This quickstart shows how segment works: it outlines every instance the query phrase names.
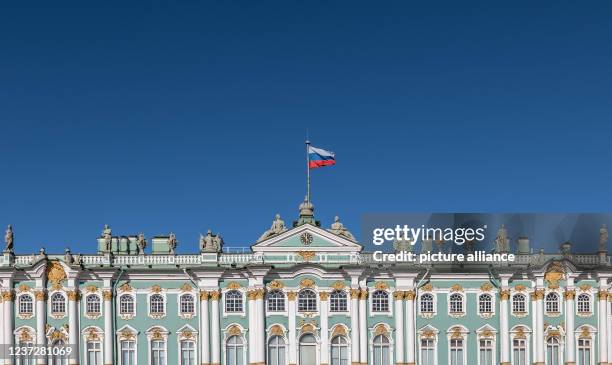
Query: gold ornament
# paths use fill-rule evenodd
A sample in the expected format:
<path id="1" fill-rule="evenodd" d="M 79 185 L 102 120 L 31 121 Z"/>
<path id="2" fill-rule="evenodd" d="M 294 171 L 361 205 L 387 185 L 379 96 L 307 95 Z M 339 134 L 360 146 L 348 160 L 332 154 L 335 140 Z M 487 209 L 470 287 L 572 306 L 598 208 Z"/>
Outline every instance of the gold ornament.
<path id="1" fill-rule="evenodd" d="M 183 292 L 191 292 L 193 289 L 193 287 L 187 283 L 185 283 L 180 287 L 180 291 Z"/>
<path id="2" fill-rule="evenodd" d="M 409 290 L 405 292 L 405 299 L 411 301 L 415 299 L 416 295 L 415 291 L 413 290 Z"/>
<path id="3" fill-rule="evenodd" d="M 428 283 L 421 287 L 422 292 L 423 291 L 428 292 L 434 291 L 432 290 L 434 289 L 432 284 L 430 283 Z"/>
<path id="4" fill-rule="evenodd" d="M 514 287 L 514 290 L 521 292 L 526 290 L 526 289 L 525 285 L 521 284 L 519 284 Z"/>
<path id="5" fill-rule="evenodd" d="M 459 284 L 455 284 L 451 286 L 450 291 L 453 292 L 462 292 L 464 291 L 463 287 Z"/>
<path id="6" fill-rule="evenodd" d="M 341 325 L 336 325 L 332 333 L 332 338 L 339 335 L 345 336 L 347 335 L 347 331 L 345 327 Z"/>
<path id="7" fill-rule="evenodd" d="M 98 287 L 97 287 L 94 285 L 88 285 L 86 288 L 86 292 L 90 293 L 94 293 L 98 291 Z"/>
<path id="8" fill-rule="evenodd" d="M 301 329 L 302 333 L 314 333 L 315 331 L 315 327 L 311 324 L 304 324 Z"/>
<path id="9" fill-rule="evenodd" d="M 322 301 L 327 301 L 328 299 L 328 293 L 326 292 L 320 292 L 319 294 L 321 302 Z"/>
<path id="10" fill-rule="evenodd" d="M 579 285 L 580 290 L 584 292 L 589 291 L 591 290 L 592 286 L 586 283 Z"/>
<path id="11" fill-rule="evenodd" d="M 380 281 L 379 281 L 375 283 L 374 287 L 378 290 L 387 290 L 389 287 L 387 283 Z"/>
<path id="12" fill-rule="evenodd" d="M 228 283 L 227 288 L 231 290 L 235 290 L 241 288 L 241 285 L 237 282 L 233 281 Z"/>
<path id="13" fill-rule="evenodd" d="M 39 301 L 44 301 L 46 298 L 46 294 L 45 290 L 39 290 L 34 292 L 36 300 Z"/>
<path id="14" fill-rule="evenodd" d="M 290 291 L 288 292 L 287 293 L 287 297 L 289 301 L 294 301 L 296 298 L 296 292 Z"/>
<path id="15" fill-rule="evenodd" d="M 368 290 L 366 289 L 361 289 L 359 295 L 360 300 L 366 300 L 368 297 Z"/>
<path id="16" fill-rule="evenodd" d="M 564 292 L 564 296 L 566 300 L 573 300 L 575 298 L 575 294 L 576 294 L 575 290 L 574 290 L 569 289 Z"/>
<path id="17" fill-rule="evenodd" d="M 510 291 L 506 289 L 500 291 L 500 296 L 501 300 L 508 300 L 510 296 Z"/>
<path id="18" fill-rule="evenodd" d="M 218 301 L 220 298 L 220 292 L 218 290 L 214 290 L 214 291 L 209 292 L 210 296 L 210 299 L 214 301 Z"/>
<path id="19" fill-rule="evenodd" d="M 199 296 L 201 301 L 205 301 L 208 300 L 209 296 L 209 293 L 206 291 L 201 290 L 199 293 Z"/>
<path id="20" fill-rule="evenodd" d="M 303 261 L 309 261 L 313 259 L 316 255 L 317 254 L 313 251 L 309 251 L 301 250 L 296 253 L 301 257 L 302 257 Z"/>
<path id="21" fill-rule="evenodd" d="M 403 300 L 404 298 L 404 292 L 398 290 L 393 293 L 394 300 Z"/>
<path id="22" fill-rule="evenodd" d="M 332 288 L 336 290 L 343 290 L 345 287 L 345 283 L 342 281 L 337 281 L 332 284 Z"/>
<path id="23" fill-rule="evenodd" d="M 359 298 L 360 290 L 358 289 L 351 289 L 350 292 L 351 299 L 357 299 Z"/>
<path id="24" fill-rule="evenodd" d="M 375 336 L 382 335 L 388 335 L 388 331 L 386 327 L 384 325 L 380 324 L 374 328 L 374 334 Z"/>
<path id="25" fill-rule="evenodd" d="M 241 328 L 236 325 L 232 325 L 228 328 L 227 332 L 229 336 L 238 336 L 242 334 Z"/>
<path id="26" fill-rule="evenodd" d="M 487 292 L 492 290 L 493 289 L 493 285 L 491 283 L 487 282 L 483 284 L 482 283 L 481 288 L 480 286 L 481 291 Z"/>
<path id="27" fill-rule="evenodd" d="M 71 301 L 78 301 L 80 297 L 79 292 L 76 290 L 72 290 L 67 292 L 68 299 Z"/>
<path id="28" fill-rule="evenodd" d="M 300 287 L 303 288 L 312 288 L 315 286 L 315 282 L 311 279 L 307 278 L 300 280 Z"/>
<path id="29" fill-rule="evenodd" d="M 284 334 L 284 332 L 281 326 L 276 324 L 277 325 L 274 325 L 270 328 L 269 333 L 270 336 L 283 336 Z"/>
<path id="30" fill-rule="evenodd" d="M 124 292 L 131 292 L 133 291 L 133 287 L 128 283 L 126 282 L 120 286 L 118 290 L 123 293 Z"/>
<path id="31" fill-rule="evenodd" d="M 20 293 L 23 292 L 28 292 L 30 291 L 30 287 L 29 286 L 25 284 L 21 284 L 18 288 L 18 290 Z"/>
<path id="32" fill-rule="evenodd" d="M 59 261 L 50 261 L 47 267 L 47 277 L 48 281 L 54 284 L 59 284 L 59 283 L 67 278 L 67 276 L 63 268 Z"/>
<path id="33" fill-rule="evenodd" d="M 109 301 L 112 300 L 113 296 L 113 293 L 109 290 L 104 290 L 102 294 L 103 298 L 105 301 Z"/>
<path id="34" fill-rule="evenodd" d="M 274 280 L 268 284 L 268 288 L 272 290 L 279 290 L 283 288 L 284 286 L 284 284 L 283 283 L 276 280 Z"/>
<path id="35" fill-rule="evenodd" d="M 153 293 L 161 293 L 162 291 L 162 290 L 161 286 L 157 285 L 155 285 L 151 287 L 150 291 Z"/>

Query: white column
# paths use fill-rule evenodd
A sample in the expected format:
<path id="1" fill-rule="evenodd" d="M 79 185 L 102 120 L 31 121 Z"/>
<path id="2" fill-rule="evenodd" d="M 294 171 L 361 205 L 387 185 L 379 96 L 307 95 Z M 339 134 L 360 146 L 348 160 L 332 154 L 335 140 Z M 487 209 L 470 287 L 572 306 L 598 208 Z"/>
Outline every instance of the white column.
<path id="1" fill-rule="evenodd" d="M 211 314 L 212 318 L 211 325 L 211 365 L 220 365 L 221 361 L 220 356 L 221 351 L 220 334 L 220 312 L 219 303 L 220 295 L 219 291 L 215 290 L 216 291 L 211 292 Z"/>
<path id="2" fill-rule="evenodd" d="M 114 334 L 112 324 L 112 299 L 113 295 L 110 288 L 103 289 L 104 309 L 104 330 L 105 334 L 104 339 L 104 361 L 105 365 L 113 364 L 113 344 Z"/>
<path id="3" fill-rule="evenodd" d="M 509 327 L 508 308 L 510 292 L 507 286 L 502 286 L 502 289 L 500 293 L 500 339 L 501 361 L 502 365 L 510 365 L 510 355 L 509 346 L 510 342 L 509 337 Z"/>
<path id="4" fill-rule="evenodd" d="M 287 292 L 288 304 L 288 322 L 289 358 L 289 365 L 295 365 L 297 362 L 297 357 L 296 334 L 296 305 L 295 301 L 296 297 L 296 292 Z"/>
<path id="5" fill-rule="evenodd" d="M 355 289 L 351 289 L 351 350 L 352 348 L 351 360 L 352 364 L 357 364 L 360 362 L 359 353 L 360 355 L 359 348 L 359 297 L 360 293 L 359 289 L 353 288 Z"/>
<path id="6" fill-rule="evenodd" d="M 40 288 L 35 292 L 36 308 L 36 344 L 40 346 L 46 346 L 46 318 L 47 313 L 46 306 L 46 293 L 44 288 Z M 36 360 L 36 364 L 47 364 L 47 360 L 46 357 L 42 357 Z"/>
<path id="7" fill-rule="evenodd" d="M 329 335 L 328 312 L 328 292 L 320 292 L 320 319 L 321 327 L 320 332 L 321 336 L 320 355 L 320 365 L 328 364 L 329 354 Z"/>
<path id="8" fill-rule="evenodd" d="M 416 333 L 415 324 L 415 303 L 416 293 L 412 290 L 410 290 L 405 293 L 406 305 L 406 312 L 405 316 L 406 320 L 406 361 L 409 365 L 413 365 L 416 363 L 415 344 L 415 337 Z"/>
<path id="9" fill-rule="evenodd" d="M 14 345 L 14 337 L 13 333 L 14 329 L 14 294 L 9 285 L 9 290 L 2 292 L 3 306 L 4 311 L 3 315 L 4 321 L 3 319 L 4 336 L 5 344 L 7 348 Z M 13 359 L 7 359 L 5 364 L 12 364 L 14 363 Z"/>
<path id="10" fill-rule="evenodd" d="M 69 302 L 68 301 L 69 319 L 69 343 L 72 347 L 72 349 L 75 353 L 70 355 L 69 364 L 79 364 L 80 361 L 79 356 L 80 351 L 79 340 L 79 334 L 80 330 L 79 321 L 78 311 L 79 297 L 79 293 L 77 289 L 68 292 L 68 296 Z M 105 317 L 111 317 L 111 314 L 109 312 L 105 312 Z M 112 333 L 106 332 L 106 337 L 112 337 Z"/>
<path id="11" fill-rule="evenodd" d="M 612 290 L 609 286 L 608 291 L 608 306 L 607 304 L 608 312 L 608 329 L 607 327 L 608 333 L 608 361 L 610 365 L 612 365 L 612 307 Z"/>
<path id="12" fill-rule="evenodd" d="M 368 363 L 368 355 L 367 351 L 368 347 L 367 342 L 368 337 L 367 330 L 367 303 L 368 293 L 367 288 L 363 288 L 360 293 L 359 308 L 359 327 L 360 339 L 359 343 L 360 357 L 360 362 L 364 365 Z"/>
<path id="13" fill-rule="evenodd" d="M 266 347 L 265 318 L 264 304 L 265 289 L 260 288 L 255 290 L 255 304 L 256 322 L 257 324 L 255 337 L 256 339 L 256 350 L 257 359 L 256 363 L 261 365 L 265 365 Z"/>
<path id="14" fill-rule="evenodd" d="M 566 339 L 565 343 L 566 349 L 566 362 L 571 364 L 575 363 L 576 359 L 575 354 L 575 342 L 574 338 L 575 324 L 575 311 L 574 307 L 575 293 L 575 289 L 568 286 L 564 294 L 565 300 L 566 328 Z"/>
<path id="15" fill-rule="evenodd" d="M 250 289 L 247 293 L 248 310 L 247 314 L 248 320 L 248 354 L 249 364 L 255 364 L 258 360 L 257 355 L 258 347 L 257 343 L 258 331 L 258 324 L 257 315 L 255 307 L 255 290 Z"/>
<path id="16" fill-rule="evenodd" d="M 607 333 L 608 324 L 607 321 L 608 317 L 607 312 L 607 279 L 601 278 L 599 284 L 599 288 L 598 297 L 599 303 L 598 318 L 599 344 L 598 342 L 599 350 L 599 363 L 602 365 L 607 364 L 608 360 L 608 354 L 606 349 L 608 344 Z"/>
<path id="17" fill-rule="evenodd" d="M 404 364 L 404 316 L 403 312 L 404 300 L 405 293 L 402 291 L 395 291 L 393 295 L 394 299 L 394 303 L 395 311 L 394 315 L 395 317 L 395 359 L 397 364 Z"/>
<path id="18" fill-rule="evenodd" d="M 208 301 L 209 293 L 206 291 L 200 291 L 200 322 L 201 326 L 200 330 L 201 352 L 201 364 L 206 365 L 210 364 L 210 353 L 209 344 L 210 346 L 209 323 Z"/>
<path id="19" fill-rule="evenodd" d="M 535 303 L 537 316 L 536 329 L 536 334 L 535 332 L 536 340 L 536 365 L 543 365 L 545 360 L 544 328 L 543 327 L 543 304 L 544 290 L 538 287 L 535 292 Z"/>

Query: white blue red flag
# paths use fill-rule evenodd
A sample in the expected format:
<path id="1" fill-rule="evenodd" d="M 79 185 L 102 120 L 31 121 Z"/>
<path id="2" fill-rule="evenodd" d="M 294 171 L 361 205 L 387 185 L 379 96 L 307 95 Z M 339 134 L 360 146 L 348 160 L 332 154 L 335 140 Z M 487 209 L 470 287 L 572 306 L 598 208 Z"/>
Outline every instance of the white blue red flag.
<path id="1" fill-rule="evenodd" d="M 335 156 L 334 152 L 332 152 L 322 149 L 313 147 L 309 145 L 308 148 L 308 165 L 310 169 L 321 167 L 334 165 L 336 161 L 335 160 Z"/>

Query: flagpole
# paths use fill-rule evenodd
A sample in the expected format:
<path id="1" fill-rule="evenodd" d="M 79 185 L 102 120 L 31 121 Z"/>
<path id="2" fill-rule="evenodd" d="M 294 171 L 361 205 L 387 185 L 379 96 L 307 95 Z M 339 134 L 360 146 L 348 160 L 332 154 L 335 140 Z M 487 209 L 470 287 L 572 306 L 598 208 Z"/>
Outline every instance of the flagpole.
<path id="1" fill-rule="evenodd" d="M 306 159 L 307 165 L 306 163 L 307 171 L 307 202 L 310 202 L 310 176 L 309 157 L 309 148 L 310 142 L 308 139 L 305 141 L 306 147 Z"/>

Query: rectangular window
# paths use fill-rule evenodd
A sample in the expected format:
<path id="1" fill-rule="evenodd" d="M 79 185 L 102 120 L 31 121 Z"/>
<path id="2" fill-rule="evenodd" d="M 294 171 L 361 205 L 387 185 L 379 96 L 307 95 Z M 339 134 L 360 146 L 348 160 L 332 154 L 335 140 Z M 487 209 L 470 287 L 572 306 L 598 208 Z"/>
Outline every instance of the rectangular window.
<path id="1" fill-rule="evenodd" d="M 461 339 L 451 339 L 450 348 L 450 365 L 464 365 L 463 358 L 463 340 Z"/>
<path id="2" fill-rule="evenodd" d="M 151 357 L 152 361 L 152 365 L 166 365 L 165 341 L 152 341 L 151 345 L 152 351 Z"/>
<path id="3" fill-rule="evenodd" d="M 489 339 L 481 339 L 479 342 L 479 349 L 480 365 L 493 365 L 493 341 Z"/>
<path id="4" fill-rule="evenodd" d="M 433 339 L 422 339 L 421 342 L 421 364 L 426 365 L 435 365 L 434 360 L 435 347 Z"/>
<path id="5" fill-rule="evenodd" d="M 195 365 L 195 343 L 191 341 L 182 341 L 181 344 L 181 365 Z"/>
<path id="6" fill-rule="evenodd" d="M 122 341 L 121 344 L 121 365 L 136 365 L 135 358 L 135 342 L 133 341 Z"/>
<path id="7" fill-rule="evenodd" d="M 99 342 L 87 342 L 87 365 L 102 365 L 101 343 Z"/>
<path id="8" fill-rule="evenodd" d="M 526 340 L 524 339 L 514 339 L 513 342 L 513 365 L 526 365 L 528 364 L 527 360 L 526 345 Z"/>
<path id="9" fill-rule="evenodd" d="M 586 339 L 579 339 L 578 342 L 578 364 L 576 365 L 591 365 L 591 351 L 590 340 Z"/>

